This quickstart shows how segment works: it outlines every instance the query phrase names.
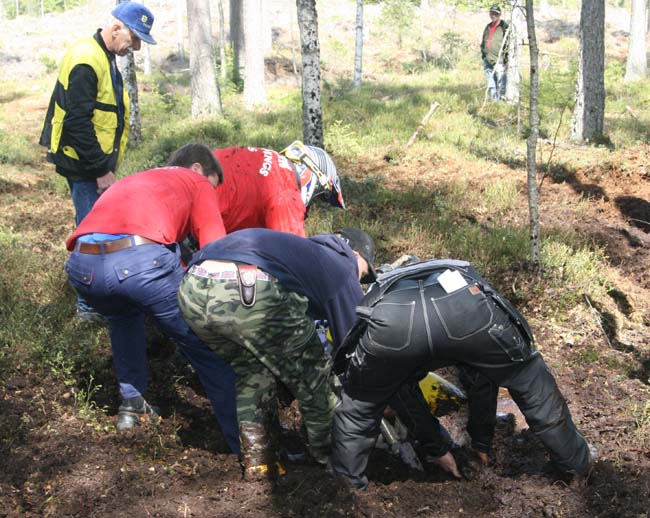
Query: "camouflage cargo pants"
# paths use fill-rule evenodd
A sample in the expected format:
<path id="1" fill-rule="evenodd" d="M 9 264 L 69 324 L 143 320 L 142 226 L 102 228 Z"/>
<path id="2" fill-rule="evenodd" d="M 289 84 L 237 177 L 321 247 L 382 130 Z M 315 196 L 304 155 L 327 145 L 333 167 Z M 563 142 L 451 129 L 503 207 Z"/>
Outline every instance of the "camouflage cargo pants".
<path id="1" fill-rule="evenodd" d="M 241 304 L 237 280 L 204 278 L 188 273 L 181 284 L 178 297 L 181 313 L 194 332 L 226 361 L 230 363 L 237 375 L 237 411 L 239 422 L 265 423 L 268 413 L 276 413 L 275 378 L 281 380 L 292 392 L 298 401 L 307 431 L 310 449 L 317 459 L 330 449 L 332 417 L 337 400 L 333 390 L 333 376 L 330 362 L 317 335 L 313 319 L 306 315 L 308 302 L 305 297 L 289 291 L 276 281 L 257 280 L 256 303 L 250 308 Z"/>

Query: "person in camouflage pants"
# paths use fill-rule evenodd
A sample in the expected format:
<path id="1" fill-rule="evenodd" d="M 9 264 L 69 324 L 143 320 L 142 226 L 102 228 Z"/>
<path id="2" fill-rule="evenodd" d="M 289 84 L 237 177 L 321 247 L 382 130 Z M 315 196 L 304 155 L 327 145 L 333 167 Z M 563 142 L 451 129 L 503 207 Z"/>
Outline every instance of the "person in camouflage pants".
<path id="1" fill-rule="evenodd" d="M 185 277 L 179 293 L 179 306 L 185 319 L 198 336 L 222 358 L 231 365 L 237 375 L 237 414 L 239 423 L 256 423 L 267 426 L 269 419 L 273 419 L 277 412 L 275 405 L 275 378 L 283 382 L 291 391 L 299 402 L 308 436 L 310 452 L 317 461 L 325 462 L 331 441 L 330 431 L 336 399 L 333 389 L 333 376 L 331 372 L 331 360 L 324 353 L 323 347 L 317 335 L 313 319 L 307 317 L 308 298 L 287 290 L 272 277 L 258 271 L 256 303 L 250 309 L 240 303 L 239 285 L 236 278 L 226 282 L 216 281 L 196 266 L 193 272 Z"/>
<path id="2" fill-rule="evenodd" d="M 371 262 L 374 257 L 374 244 L 368 235 L 357 229 L 343 229 L 339 235 L 323 234 L 306 239 L 292 234 L 262 229 L 247 229 L 230 234 L 208 245 L 195 255 L 181 284 L 178 296 L 180 311 L 190 328 L 223 359 L 231 365 L 238 377 L 236 384 L 238 416 L 244 476 L 250 480 L 274 474 L 278 467 L 270 428 L 277 415 L 276 379 L 286 385 L 298 401 L 306 428 L 310 455 L 319 463 L 326 464 L 331 444 L 331 426 L 336 403 L 330 357 L 326 353 L 316 331 L 314 319 L 326 319 L 330 323 L 335 347 L 339 344 L 356 319 L 355 308 L 363 295 L 359 279 L 365 276 L 374 279 Z"/>

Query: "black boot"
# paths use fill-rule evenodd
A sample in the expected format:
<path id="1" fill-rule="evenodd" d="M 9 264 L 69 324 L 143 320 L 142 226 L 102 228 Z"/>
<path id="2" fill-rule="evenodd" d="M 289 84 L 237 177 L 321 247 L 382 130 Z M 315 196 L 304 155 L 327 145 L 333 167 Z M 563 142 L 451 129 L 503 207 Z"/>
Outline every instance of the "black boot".
<path id="1" fill-rule="evenodd" d="M 249 481 L 257 481 L 266 479 L 275 480 L 280 475 L 284 475 L 284 470 L 278 461 L 274 442 L 264 425 L 258 423 L 248 422 L 241 422 L 240 429 L 241 450 L 240 461 L 242 467 L 244 480 Z"/>

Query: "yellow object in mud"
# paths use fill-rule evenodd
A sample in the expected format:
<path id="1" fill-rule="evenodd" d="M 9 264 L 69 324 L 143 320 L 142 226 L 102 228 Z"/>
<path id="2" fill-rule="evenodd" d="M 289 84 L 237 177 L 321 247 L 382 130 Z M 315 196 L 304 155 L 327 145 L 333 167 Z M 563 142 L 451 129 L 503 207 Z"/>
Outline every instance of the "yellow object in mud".
<path id="1" fill-rule="evenodd" d="M 262 465 L 251 466 L 247 468 L 247 472 L 253 473 L 266 474 L 270 471 L 271 467 L 267 464 L 260 464 Z M 280 462 L 276 462 L 275 467 L 279 476 L 284 476 L 286 473 L 286 471 Z"/>
<path id="2" fill-rule="evenodd" d="M 419 385 L 424 397 L 431 409 L 431 413 L 440 415 L 446 413 L 450 410 L 455 409 L 459 407 L 467 402 L 467 396 L 461 389 L 435 373 L 429 372 L 425 377 L 420 380 Z"/>

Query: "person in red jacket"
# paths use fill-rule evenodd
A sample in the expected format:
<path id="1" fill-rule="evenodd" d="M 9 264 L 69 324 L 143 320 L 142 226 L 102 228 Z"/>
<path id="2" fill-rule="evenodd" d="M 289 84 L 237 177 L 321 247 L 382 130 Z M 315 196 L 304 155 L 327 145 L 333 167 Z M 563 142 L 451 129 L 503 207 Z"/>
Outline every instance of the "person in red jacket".
<path id="1" fill-rule="evenodd" d="M 327 152 L 315 146 L 307 146 L 296 140 L 290 146 L 279 152 L 264 148 L 250 147 L 229 147 L 213 151 L 224 172 L 224 180 L 216 189 L 221 216 L 227 233 L 249 228 L 263 228 L 290 233 L 306 238 L 304 221 L 309 207 L 315 198 L 322 197 L 335 207 L 345 208 L 336 166 Z M 183 262 L 188 263 L 199 248 L 192 234 L 181 245 Z"/>
<path id="2" fill-rule="evenodd" d="M 180 314 L 177 302 L 177 290 L 184 273 L 181 263 L 179 243 L 191 233 L 202 246 L 223 237 L 226 232 L 219 214 L 219 207 L 214 188 L 222 181 L 223 173 L 210 148 L 201 144 L 188 144 L 173 154 L 169 163 L 183 167 L 166 167 L 144 171 L 124 178 L 112 185 L 99 199 L 65 244 L 72 253 L 66 263 L 66 272 L 75 290 L 95 307 L 108 321 L 114 364 L 123 401 L 118 410 L 117 430 L 132 428 L 142 415 L 148 414 L 157 419 L 156 411 L 143 398 L 147 388 L 145 314 L 149 314 L 176 343 L 195 369 L 206 391 L 230 448 L 239 454 L 239 437 L 235 404 L 234 371 L 190 330 Z"/>
<path id="3" fill-rule="evenodd" d="M 298 141 L 278 153 L 274 150 L 252 147 L 231 147 L 213 150 L 224 171 L 224 182 L 216 189 L 221 213 L 227 233 L 247 228 L 263 228 L 292 233 L 305 238 L 304 220 L 309 206 L 316 197 L 325 196 L 331 205 L 344 208 L 340 182 L 334 162 L 323 149 L 312 146 L 305 146 Z"/>

